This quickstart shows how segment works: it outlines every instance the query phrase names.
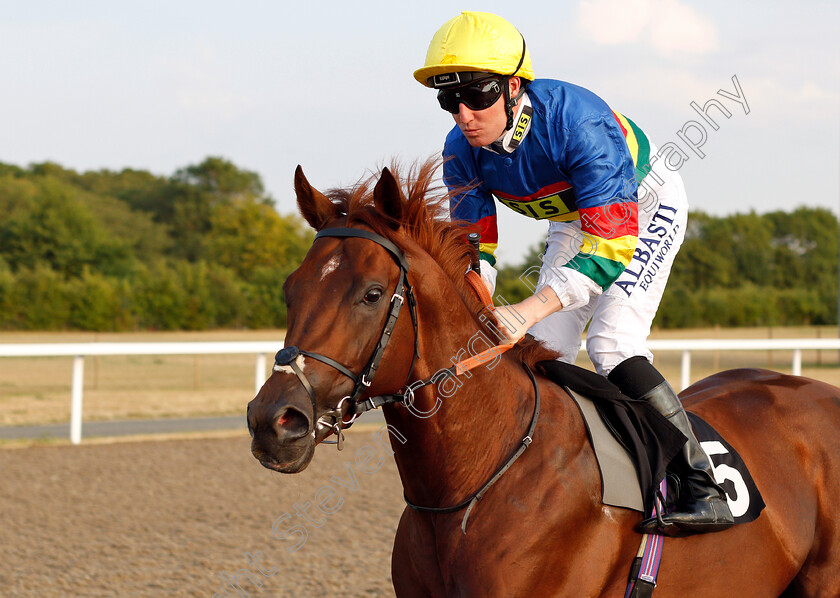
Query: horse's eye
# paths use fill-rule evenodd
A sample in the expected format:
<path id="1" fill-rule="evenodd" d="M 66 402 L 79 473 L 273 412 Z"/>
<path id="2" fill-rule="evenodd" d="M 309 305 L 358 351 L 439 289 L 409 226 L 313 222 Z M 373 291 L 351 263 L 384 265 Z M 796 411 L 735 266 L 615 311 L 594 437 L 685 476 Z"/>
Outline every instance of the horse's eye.
<path id="1" fill-rule="evenodd" d="M 363 299 L 364 303 L 371 305 L 378 303 L 382 296 L 382 291 L 379 289 L 370 289 L 366 294 Z"/>

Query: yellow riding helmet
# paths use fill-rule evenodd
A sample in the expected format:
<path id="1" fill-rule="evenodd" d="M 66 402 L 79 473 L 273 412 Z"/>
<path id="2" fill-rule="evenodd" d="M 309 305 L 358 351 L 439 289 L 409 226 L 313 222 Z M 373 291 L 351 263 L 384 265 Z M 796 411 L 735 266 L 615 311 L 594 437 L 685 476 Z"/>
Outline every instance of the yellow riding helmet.
<path id="1" fill-rule="evenodd" d="M 530 56 L 523 37 L 517 29 L 505 19 L 491 13 L 466 11 L 446 22 L 434 35 L 427 52 L 425 66 L 413 72 L 415 79 L 427 87 L 433 87 L 427 80 L 436 75 L 470 71 L 488 72 L 503 75 L 518 76 L 533 82 L 534 75 Z"/>

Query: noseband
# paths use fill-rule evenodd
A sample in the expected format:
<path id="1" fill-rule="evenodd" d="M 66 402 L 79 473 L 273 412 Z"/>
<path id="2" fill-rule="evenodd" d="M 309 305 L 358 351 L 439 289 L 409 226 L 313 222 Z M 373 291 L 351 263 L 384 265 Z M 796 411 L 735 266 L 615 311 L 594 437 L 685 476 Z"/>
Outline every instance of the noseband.
<path id="1" fill-rule="evenodd" d="M 360 413 L 377 406 L 371 398 L 369 408 L 359 408 L 358 400 L 371 384 L 392 334 L 404 303 L 408 304 L 414 330 L 414 352 L 406 381 L 411 377 L 418 355 L 419 339 L 415 297 L 407 276 L 408 264 L 404 254 L 394 243 L 382 236 L 365 230 L 343 227 L 323 229 L 316 234 L 315 240 L 326 237 L 346 238 L 351 237 L 366 239 L 376 243 L 385 249 L 393 258 L 400 270 L 400 276 L 391 299 L 389 314 L 376 347 L 366 366 L 358 376 L 352 373 L 348 368 L 329 357 L 293 346 L 285 347 L 276 354 L 274 367 L 276 371 L 283 366 L 289 365 L 309 395 L 313 409 L 313 421 L 317 418 L 315 427 L 322 426 L 331 427 L 336 434 L 339 449 L 342 449 L 343 439 L 342 429 L 344 425 L 342 408 L 344 401 L 349 401 L 350 409 L 354 414 L 354 419 Z M 334 368 L 354 381 L 355 386 L 352 393 L 341 400 L 337 406 L 318 418 L 316 400 L 312 386 L 296 362 L 301 355 L 313 358 Z M 324 418 L 332 418 L 332 423 L 327 422 Z"/>

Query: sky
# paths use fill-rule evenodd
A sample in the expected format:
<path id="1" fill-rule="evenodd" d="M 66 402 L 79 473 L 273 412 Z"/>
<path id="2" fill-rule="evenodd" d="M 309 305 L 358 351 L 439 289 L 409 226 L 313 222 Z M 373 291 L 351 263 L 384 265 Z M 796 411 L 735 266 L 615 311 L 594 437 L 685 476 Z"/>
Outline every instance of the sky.
<path id="1" fill-rule="evenodd" d="M 50 161 L 81 171 L 132 168 L 167 176 L 208 156 L 220 156 L 259 174 L 281 213 L 294 212 L 293 173 L 299 163 L 316 188 L 347 186 L 396 159 L 404 165 L 438 155 L 453 120 L 436 105 L 435 94 L 412 79 L 436 30 L 461 10 L 493 11 L 514 23 L 528 42 L 537 78 L 561 79 L 586 87 L 638 124 L 658 147 L 672 141 L 689 156 L 680 167 L 692 209 L 717 215 L 792 209 L 800 205 L 840 209 L 840 2 L 832 1 L 605 0 L 486 2 L 458 7 L 449 1 L 429 0 L 421 4 L 371 0 L 310 2 L 246 0 L 236 3 L 205 0 L 19 1 L 0 0 L 0 162 L 19 165 Z M 500 205 L 500 264 L 514 264 L 546 233 L 546 223 L 528 220 Z M 730 112 L 728 118 L 715 107 L 708 110 L 717 130 L 691 107 L 715 98 Z M 680 135 L 687 139 L 701 145 L 696 153 Z"/>

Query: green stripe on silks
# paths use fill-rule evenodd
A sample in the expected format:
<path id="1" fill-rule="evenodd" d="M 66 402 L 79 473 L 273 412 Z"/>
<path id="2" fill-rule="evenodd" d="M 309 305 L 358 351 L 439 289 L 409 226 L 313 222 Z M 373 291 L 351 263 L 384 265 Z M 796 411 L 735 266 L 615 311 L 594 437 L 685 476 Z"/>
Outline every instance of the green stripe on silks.
<path id="1" fill-rule="evenodd" d="M 636 138 L 638 146 L 638 152 L 636 166 L 636 179 L 638 184 L 651 170 L 650 157 L 650 143 L 647 137 L 641 129 L 630 119 L 624 116 L 632 128 Z"/>
<path id="2" fill-rule="evenodd" d="M 565 266 L 576 270 L 590 278 L 605 290 L 621 275 L 625 268 L 624 264 L 605 258 L 589 254 L 579 253 L 572 259 Z"/>
<path id="3" fill-rule="evenodd" d="M 491 266 L 495 266 L 496 262 L 496 258 L 491 254 L 484 252 L 480 252 L 479 255 L 480 259 L 488 262 Z"/>

